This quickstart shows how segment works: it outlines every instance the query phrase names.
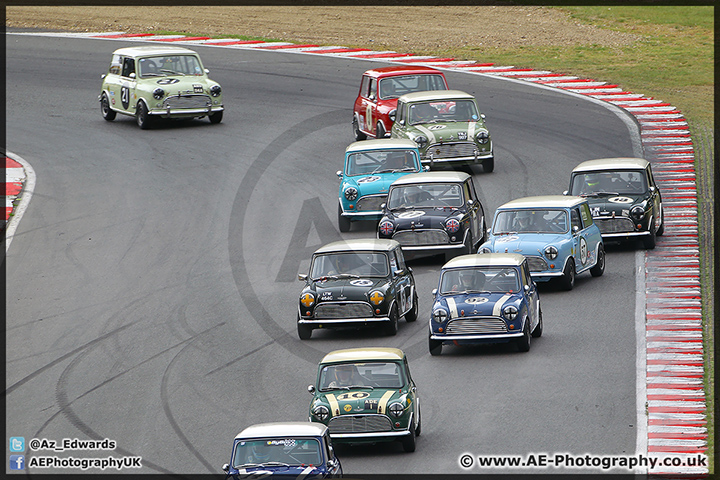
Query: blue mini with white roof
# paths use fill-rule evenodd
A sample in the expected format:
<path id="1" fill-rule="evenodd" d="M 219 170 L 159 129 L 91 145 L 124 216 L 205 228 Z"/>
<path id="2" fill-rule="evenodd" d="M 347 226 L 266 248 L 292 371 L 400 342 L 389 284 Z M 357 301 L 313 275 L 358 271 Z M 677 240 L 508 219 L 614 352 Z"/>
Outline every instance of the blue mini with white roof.
<path id="1" fill-rule="evenodd" d="M 401 176 L 423 171 L 417 146 L 413 141 L 405 139 L 378 139 L 353 143 L 346 148 L 344 169 L 336 173 L 341 180 L 339 188 L 338 225 L 341 232 L 348 232 L 353 221 L 364 220 L 378 221 L 382 215 L 381 205 L 386 202 L 389 186 Z"/>
<path id="2" fill-rule="evenodd" d="M 328 427 L 322 424 L 307 422 L 278 422 L 252 425 L 241 431 L 234 439 L 231 455 L 231 463 L 222 466 L 228 478 L 264 478 L 268 477 L 288 479 L 313 479 L 341 477 L 343 473 L 341 464 L 334 451 Z"/>
<path id="3" fill-rule="evenodd" d="M 564 289 L 570 290 L 574 287 L 576 275 L 589 270 L 593 277 L 601 276 L 605 268 L 605 250 L 600 230 L 593 220 L 587 199 L 576 196 L 549 195 L 516 199 L 500 206 L 496 211 L 488 240 L 480 248 L 478 253 L 518 253 L 526 256 L 533 280 L 543 282 L 557 278 Z"/>
<path id="4" fill-rule="evenodd" d="M 452 259 L 442 267 L 438 288 L 433 291 L 434 299 L 429 326 L 429 350 L 432 355 L 440 355 L 443 344 L 465 345 L 515 342 L 521 352 L 529 351 L 531 338 L 542 336 L 543 324 L 539 294 L 530 274 L 527 260 L 524 256 L 513 253 L 466 254 Z"/>

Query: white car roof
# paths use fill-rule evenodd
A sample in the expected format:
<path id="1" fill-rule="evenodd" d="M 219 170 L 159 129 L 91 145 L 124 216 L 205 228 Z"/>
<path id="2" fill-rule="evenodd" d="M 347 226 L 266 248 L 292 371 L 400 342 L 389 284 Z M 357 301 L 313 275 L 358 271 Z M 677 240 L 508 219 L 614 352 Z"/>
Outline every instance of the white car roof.
<path id="1" fill-rule="evenodd" d="M 577 205 L 586 202 L 586 199 L 577 196 L 555 195 L 547 195 L 545 196 L 539 196 L 525 197 L 513 200 L 502 205 L 497 209 L 538 208 L 569 208 Z"/>
<path id="2" fill-rule="evenodd" d="M 515 253 L 484 253 L 482 254 L 471 254 L 455 257 L 443 265 L 442 269 L 470 267 L 491 266 L 501 267 L 504 266 L 521 266 L 525 258 L 523 255 Z"/>
<path id="3" fill-rule="evenodd" d="M 397 100 L 408 103 L 411 102 L 434 101 L 441 101 L 461 99 L 466 100 L 474 100 L 475 98 L 471 95 L 463 91 L 455 90 L 433 90 L 431 91 L 412 92 L 403 95 Z"/>
<path id="4" fill-rule="evenodd" d="M 465 172 L 453 171 L 430 171 L 426 172 L 412 173 L 401 177 L 393 182 L 392 186 L 422 183 L 461 183 L 471 176 Z"/>
<path id="5" fill-rule="evenodd" d="M 134 57 L 141 57 L 157 55 L 177 55 L 198 54 L 194 51 L 186 48 L 174 46 L 168 46 L 162 45 L 158 46 L 152 45 L 154 46 L 142 46 L 121 48 L 114 51 L 113 54 Z"/>
<path id="6" fill-rule="evenodd" d="M 606 158 L 590 160 L 581 163 L 574 168 L 572 172 L 580 172 L 606 170 L 612 170 L 631 169 L 635 170 L 640 169 L 645 169 L 649 163 L 647 160 L 641 158 L 625 157 L 618 157 L 616 158 Z"/>
<path id="7" fill-rule="evenodd" d="M 395 240 L 385 239 L 369 238 L 367 239 L 355 239 L 343 240 L 329 243 L 316 250 L 315 254 L 331 253 L 353 251 L 389 251 L 401 245 Z"/>
<path id="8" fill-rule="evenodd" d="M 267 437 L 277 437 L 281 438 L 285 437 L 308 436 L 323 436 L 328 428 L 324 424 L 313 422 L 273 422 L 253 425 L 246 428 L 236 435 L 236 439 Z"/>
<path id="9" fill-rule="evenodd" d="M 390 138 L 383 139 L 373 139 L 354 142 L 346 148 L 346 153 L 358 151 L 397 149 L 417 149 L 417 144 L 413 141 L 408 139 Z"/>

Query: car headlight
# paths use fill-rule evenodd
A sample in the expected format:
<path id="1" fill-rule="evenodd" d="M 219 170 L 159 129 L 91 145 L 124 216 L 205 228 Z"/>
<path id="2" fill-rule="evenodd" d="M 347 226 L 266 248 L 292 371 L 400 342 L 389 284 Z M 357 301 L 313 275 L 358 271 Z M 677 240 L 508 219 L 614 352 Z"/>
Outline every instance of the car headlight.
<path id="1" fill-rule="evenodd" d="M 447 320 L 448 312 L 444 309 L 440 308 L 435 310 L 434 310 L 432 315 L 434 320 L 439 323 L 443 323 Z"/>
<path id="2" fill-rule="evenodd" d="M 221 93 L 222 90 L 220 86 L 218 85 L 214 85 L 210 88 L 210 92 L 213 97 L 218 97 Z"/>
<path id="3" fill-rule="evenodd" d="M 643 207 L 640 205 L 636 205 L 630 210 L 630 214 L 633 218 L 633 219 L 637 221 L 641 220 L 644 216 L 645 212 Z"/>
<path id="4" fill-rule="evenodd" d="M 424 147 L 428 142 L 428 138 L 423 135 L 419 135 L 415 137 L 414 140 L 420 147 Z"/>
<path id="5" fill-rule="evenodd" d="M 395 417 L 401 417 L 404 411 L 404 408 L 402 404 L 398 402 L 396 402 L 391 404 L 388 408 L 389 413 Z"/>
<path id="6" fill-rule="evenodd" d="M 329 410 L 326 406 L 322 405 L 318 405 L 320 406 L 315 407 L 312 412 L 313 414 L 318 420 L 323 421 L 327 420 L 327 419 L 329 415 Z"/>
<path id="7" fill-rule="evenodd" d="M 446 230 L 450 233 L 456 233 L 459 231 L 460 227 L 460 223 L 457 219 L 453 218 L 450 219 L 445 222 L 445 226 Z"/>
<path id="8" fill-rule="evenodd" d="M 476 138 L 477 142 L 481 144 L 486 144 L 489 140 L 489 135 L 487 131 L 481 131 L 477 133 Z"/>
<path id="9" fill-rule="evenodd" d="M 382 292 L 378 291 L 372 291 L 369 296 L 370 302 L 377 306 L 377 305 L 381 304 L 384 300 L 384 295 Z"/>
<path id="10" fill-rule="evenodd" d="M 301 296 L 300 300 L 302 304 L 306 307 L 308 307 L 312 306 L 315 302 L 315 296 L 311 293 L 306 293 Z"/>
<path id="11" fill-rule="evenodd" d="M 358 196 L 358 192 L 357 188 L 353 187 L 349 187 L 345 189 L 344 194 L 345 198 L 350 201 L 354 201 L 357 197 Z"/>
<path id="12" fill-rule="evenodd" d="M 544 253 L 547 258 L 551 260 L 552 260 L 556 259 L 558 255 L 558 251 L 556 247 L 552 246 L 548 246 L 547 248 L 546 246 Z"/>
<path id="13" fill-rule="evenodd" d="M 389 236 L 393 233 L 394 228 L 394 224 L 392 222 L 388 221 L 384 221 L 379 224 L 379 231 L 382 235 Z"/>
<path id="14" fill-rule="evenodd" d="M 154 89 L 153 92 L 153 97 L 158 100 L 163 98 L 165 94 L 164 90 L 163 89 L 158 87 L 159 88 Z"/>
<path id="15" fill-rule="evenodd" d="M 478 252 L 479 253 L 492 253 L 492 250 L 488 247 L 481 247 Z"/>
<path id="16" fill-rule="evenodd" d="M 503 313 L 506 318 L 511 321 L 515 319 L 518 313 L 518 312 L 517 308 L 513 305 L 509 305 L 503 308 Z"/>

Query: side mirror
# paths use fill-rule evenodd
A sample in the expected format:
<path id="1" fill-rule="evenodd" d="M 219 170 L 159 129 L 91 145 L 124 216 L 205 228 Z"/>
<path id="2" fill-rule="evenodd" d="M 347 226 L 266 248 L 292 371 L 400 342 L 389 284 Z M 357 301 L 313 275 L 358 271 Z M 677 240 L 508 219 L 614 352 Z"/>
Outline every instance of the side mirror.
<path id="1" fill-rule="evenodd" d="M 438 291 L 438 289 L 436 288 L 432 290 L 431 293 L 434 296 L 436 296 Z"/>
<path id="2" fill-rule="evenodd" d="M 339 171 L 336 172 L 336 174 L 341 180 L 343 177 L 343 172 L 339 170 Z"/>
<path id="3" fill-rule="evenodd" d="M 530 286 L 529 285 L 525 285 L 524 288 L 524 290 L 527 294 L 530 290 Z"/>
<path id="4" fill-rule="evenodd" d="M 376 96 L 373 94 L 369 95 L 368 99 L 374 102 L 376 101 Z"/>
<path id="5" fill-rule="evenodd" d="M 313 385 L 309 385 L 307 388 L 308 391 L 311 395 L 315 393 L 315 386 Z"/>
<path id="6" fill-rule="evenodd" d="M 483 120 L 487 117 L 486 116 L 484 113 L 481 113 L 480 116 Z"/>
<path id="7" fill-rule="evenodd" d="M 129 74 L 129 78 L 134 78 L 132 79 L 136 78 L 136 74 L 134 72 Z"/>
<path id="8" fill-rule="evenodd" d="M 399 270 L 394 270 L 393 273 L 394 276 L 400 276 L 405 274 L 407 272 L 403 269 L 397 269 Z"/>
<path id="9" fill-rule="evenodd" d="M 380 209 L 383 210 L 385 209 L 386 205 L 386 203 L 382 203 L 380 206 Z"/>
<path id="10" fill-rule="evenodd" d="M 580 229 L 579 226 L 575 225 L 572 228 L 573 234 L 576 235 L 577 235 Z"/>
<path id="11" fill-rule="evenodd" d="M 223 465 L 222 468 L 223 471 L 228 472 L 229 470 L 229 463 L 228 465 L 227 463 Z"/>
<path id="12" fill-rule="evenodd" d="M 473 199 L 469 199 L 467 202 L 468 206 L 471 207 L 474 205 L 474 201 Z"/>
<path id="13" fill-rule="evenodd" d="M 567 190 L 563 191 L 563 195 L 567 196 L 569 192 L 570 191 Z"/>
<path id="14" fill-rule="evenodd" d="M 205 74 L 209 74 L 210 72 L 206 67 L 204 70 Z"/>
<path id="15" fill-rule="evenodd" d="M 331 469 L 334 469 L 337 465 L 336 460 L 334 459 L 329 459 L 327 462 L 327 467 Z"/>
<path id="16" fill-rule="evenodd" d="M 103 79 L 105 79 L 107 75 L 108 74 L 103 73 L 100 78 Z"/>
<path id="17" fill-rule="evenodd" d="M 301 281 L 306 281 L 308 277 L 308 275 L 306 274 L 298 274 L 298 280 Z"/>
<path id="18" fill-rule="evenodd" d="M 406 120 L 402 119 L 398 122 L 400 125 L 405 125 L 405 121 Z"/>

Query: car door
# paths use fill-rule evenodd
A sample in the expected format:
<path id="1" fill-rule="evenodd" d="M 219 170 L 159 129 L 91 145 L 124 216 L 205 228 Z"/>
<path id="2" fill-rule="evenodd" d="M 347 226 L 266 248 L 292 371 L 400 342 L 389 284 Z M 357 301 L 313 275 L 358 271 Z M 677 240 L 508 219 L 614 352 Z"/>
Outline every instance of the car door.
<path id="1" fill-rule="evenodd" d="M 112 109 L 121 109 L 120 100 L 120 96 L 121 76 L 124 57 L 113 53 L 109 70 L 104 79 L 104 83 L 108 93 L 108 100 Z"/>
<path id="2" fill-rule="evenodd" d="M 475 191 L 472 178 L 469 178 L 465 183 L 464 190 L 470 218 L 470 226 L 473 244 L 473 251 L 475 245 L 478 245 L 484 242 L 483 234 L 485 229 L 484 220 L 484 213 Z"/>
<path id="3" fill-rule="evenodd" d="M 416 428 L 420 421 L 420 414 L 419 397 L 414 380 L 412 378 L 410 371 L 408 362 L 407 357 L 403 357 L 403 366 L 409 387 L 409 396 L 412 397 L 414 410 L 413 411 L 415 422 Z"/>
<path id="4" fill-rule="evenodd" d="M 413 286 L 412 277 L 405 263 L 403 254 L 399 247 L 390 252 L 390 261 L 391 273 L 395 287 L 399 315 L 403 315 L 412 309 L 412 290 Z M 395 275 L 395 271 L 402 271 L 401 275 Z"/>
<path id="5" fill-rule="evenodd" d="M 587 202 L 572 208 L 571 213 L 571 222 L 574 238 L 576 271 L 581 271 L 591 267 L 595 264 L 597 248 L 598 244 L 601 240 L 598 228 L 592 228 L 593 224 L 591 214 Z M 575 231 L 576 224 L 579 228 L 579 231 Z"/>
<path id="6" fill-rule="evenodd" d="M 137 83 L 136 76 L 135 59 L 130 57 L 125 57 L 123 60 L 120 82 L 119 97 L 120 103 L 119 108 L 127 112 L 134 113 L 135 109 L 135 91 Z"/>
<path id="7" fill-rule="evenodd" d="M 407 105 L 403 102 L 398 101 L 396 113 L 396 118 L 391 129 L 391 138 L 407 138 L 406 129 L 406 115 Z"/>
<path id="8" fill-rule="evenodd" d="M 526 260 L 520 265 L 522 288 L 526 293 L 526 297 L 528 301 L 529 317 L 531 321 L 530 328 L 531 333 L 539 323 L 540 304 L 538 288 L 530 275 L 530 270 Z"/>
<path id="9" fill-rule="evenodd" d="M 648 165 L 646 169 L 646 179 L 651 196 L 650 202 L 653 206 L 653 217 L 655 220 L 655 229 L 659 228 L 663 223 L 662 203 L 660 191 L 658 189 L 653 177 L 650 165 Z"/>
<path id="10" fill-rule="evenodd" d="M 375 135 L 375 120 L 377 117 L 377 81 L 375 78 L 365 77 L 368 79 L 367 84 L 367 89 L 363 93 L 361 101 L 361 108 L 364 113 L 364 125 L 363 130 Z M 364 88 L 366 82 L 363 82 Z"/>

